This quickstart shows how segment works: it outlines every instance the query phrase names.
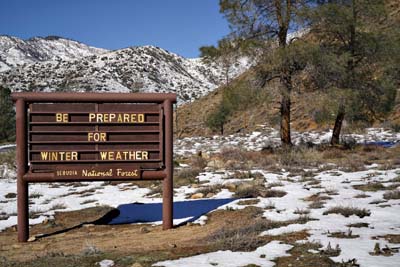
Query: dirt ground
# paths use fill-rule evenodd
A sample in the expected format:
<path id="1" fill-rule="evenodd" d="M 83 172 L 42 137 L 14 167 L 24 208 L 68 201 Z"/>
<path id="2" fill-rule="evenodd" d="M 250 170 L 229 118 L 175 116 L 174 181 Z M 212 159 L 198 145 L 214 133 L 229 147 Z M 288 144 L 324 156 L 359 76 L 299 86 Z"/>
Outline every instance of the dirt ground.
<path id="1" fill-rule="evenodd" d="M 0 233 L 0 266 L 96 266 L 96 263 L 104 259 L 114 260 L 116 266 L 133 266 L 133 264 L 141 264 L 136 266 L 149 266 L 158 261 L 200 254 L 230 248 L 226 246 L 227 242 L 215 238 L 221 232 L 228 228 L 234 231 L 250 225 L 261 216 L 258 208 L 250 207 L 240 210 L 219 210 L 209 214 L 206 225 L 190 224 L 177 227 L 171 230 L 163 231 L 161 226 L 154 226 L 147 224 L 125 225 L 101 225 L 101 222 L 89 223 L 83 222 L 94 222 L 108 213 L 112 209 L 108 207 L 97 207 L 78 211 L 57 213 L 54 219 L 40 224 L 31 226 L 30 237 L 37 237 L 34 242 L 18 243 L 16 228 L 10 228 Z M 303 231 L 289 234 L 284 236 L 264 237 L 256 242 L 266 243 L 273 240 L 280 240 L 284 242 L 294 244 L 296 240 L 307 238 L 307 233 Z M 292 257 L 287 257 L 277 261 L 278 266 L 287 266 Z M 330 260 L 325 258 L 322 262 L 322 266 L 332 266 Z M 294 249 L 297 260 L 299 251 L 303 251 L 300 246 Z M 254 242 L 254 238 L 248 241 Z"/>
<path id="2" fill-rule="evenodd" d="M 36 258 L 51 255 L 76 255 L 95 254 L 99 252 L 123 255 L 124 254 L 144 254 L 162 251 L 168 253 L 172 259 L 175 254 L 180 255 L 182 250 L 185 250 L 185 254 L 195 254 L 211 250 L 204 240 L 212 231 L 216 231 L 222 226 L 221 221 L 235 220 L 233 213 L 224 211 L 216 212 L 210 217 L 210 221 L 206 226 L 192 225 L 181 226 L 164 232 L 161 226 L 154 226 L 141 224 L 137 225 L 107 225 L 85 224 L 75 229 L 67 230 L 86 221 L 95 221 L 111 209 L 100 207 L 71 212 L 57 213 L 54 220 L 41 224 L 32 226 L 30 230 L 30 237 L 42 234 L 49 234 L 51 235 L 26 243 L 18 243 L 16 229 L 12 228 L 0 233 L 0 256 L 5 257 L 9 260 L 18 262 L 31 261 Z M 66 231 L 58 234 L 50 234 L 61 230 L 66 228 Z M 248 212 L 243 212 L 242 216 L 247 217 Z"/>

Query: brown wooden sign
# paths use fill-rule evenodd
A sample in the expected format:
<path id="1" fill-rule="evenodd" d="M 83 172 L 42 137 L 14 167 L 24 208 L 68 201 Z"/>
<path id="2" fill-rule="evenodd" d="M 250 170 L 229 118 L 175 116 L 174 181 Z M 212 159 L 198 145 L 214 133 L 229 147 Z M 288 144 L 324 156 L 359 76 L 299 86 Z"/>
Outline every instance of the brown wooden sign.
<path id="1" fill-rule="evenodd" d="M 176 101 L 176 94 L 119 94 L 109 93 L 105 94 L 93 93 L 15 93 L 11 96 L 16 103 L 17 123 L 18 214 L 18 241 L 26 241 L 29 235 L 28 210 L 28 182 L 96 181 L 115 180 L 150 179 L 163 179 L 163 228 L 168 229 L 172 227 L 172 174 L 173 170 L 172 157 L 172 106 Z"/>

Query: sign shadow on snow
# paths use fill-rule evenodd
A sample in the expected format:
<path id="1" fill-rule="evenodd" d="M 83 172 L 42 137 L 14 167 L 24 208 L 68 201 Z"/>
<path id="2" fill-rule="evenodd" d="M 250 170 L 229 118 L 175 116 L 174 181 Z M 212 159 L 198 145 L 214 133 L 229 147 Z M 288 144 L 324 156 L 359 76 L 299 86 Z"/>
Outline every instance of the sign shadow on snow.
<path id="1" fill-rule="evenodd" d="M 143 223 L 162 222 L 162 203 L 133 203 L 131 204 L 125 204 L 118 206 L 119 215 L 107 223 L 111 225 L 118 224 Z M 173 202 L 173 219 L 181 221 L 178 226 L 189 222 L 193 222 L 203 215 L 221 206 L 229 203 L 235 200 L 234 198 L 229 198 L 225 199 L 206 199 L 182 201 Z"/>
<path id="2" fill-rule="evenodd" d="M 162 203 L 132 203 L 130 204 L 123 204 L 114 209 L 111 210 L 100 218 L 94 221 L 80 223 L 80 224 L 67 228 L 50 233 L 42 234 L 34 236 L 37 239 L 52 236 L 70 231 L 81 227 L 86 224 L 105 225 L 129 224 L 138 223 L 145 223 L 162 222 Z M 177 227 L 196 220 L 205 214 L 235 200 L 235 198 L 229 198 L 225 199 L 206 199 L 182 201 L 173 202 L 173 220 L 179 220 L 179 222 L 174 225 Z"/>

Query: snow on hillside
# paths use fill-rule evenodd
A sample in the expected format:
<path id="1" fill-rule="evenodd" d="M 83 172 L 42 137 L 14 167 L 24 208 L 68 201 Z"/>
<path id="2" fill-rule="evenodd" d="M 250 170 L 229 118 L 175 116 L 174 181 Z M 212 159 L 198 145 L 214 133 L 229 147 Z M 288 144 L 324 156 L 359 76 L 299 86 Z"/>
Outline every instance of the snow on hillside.
<path id="1" fill-rule="evenodd" d="M 27 40 L 23 40 L 16 37 L 2 35 L 0 38 L 0 72 L 8 70 L 17 67 L 38 62 L 53 60 L 68 60 L 88 56 L 101 54 L 107 52 L 107 50 L 93 47 L 87 45 L 76 41 L 54 36 L 43 38 L 39 37 L 35 37 Z"/>
<path id="2" fill-rule="evenodd" d="M 174 92 L 178 94 L 180 100 L 187 101 L 203 96 L 223 82 L 222 70 L 215 65 L 210 67 L 202 63 L 200 59 L 186 59 L 163 49 L 151 46 L 135 47 L 114 51 L 97 56 L 93 56 L 67 61 L 57 61 L 37 63 L 11 70 L 0 75 L 3 79 L 3 84 L 14 90 L 56 91 L 63 90 L 85 91 L 136 92 Z M 233 71 L 232 76 L 239 74 L 245 70 L 247 66 L 238 65 Z"/>
<path id="3" fill-rule="evenodd" d="M 202 62 L 200 58 L 187 59 L 158 47 L 151 46 L 133 47 L 107 52 L 95 49 L 73 41 L 62 39 L 51 40 L 40 38 L 35 38 L 25 41 L 12 37 L 1 36 L 0 41 L 0 67 L 4 70 L 0 74 L 0 84 L 15 91 L 89 91 L 112 92 L 174 92 L 178 94 L 179 103 L 193 100 L 206 94 L 220 85 L 224 82 L 224 76 L 222 68 L 218 64 L 207 65 Z M 229 76 L 233 78 L 242 73 L 250 67 L 251 62 L 244 57 L 230 68 Z"/>

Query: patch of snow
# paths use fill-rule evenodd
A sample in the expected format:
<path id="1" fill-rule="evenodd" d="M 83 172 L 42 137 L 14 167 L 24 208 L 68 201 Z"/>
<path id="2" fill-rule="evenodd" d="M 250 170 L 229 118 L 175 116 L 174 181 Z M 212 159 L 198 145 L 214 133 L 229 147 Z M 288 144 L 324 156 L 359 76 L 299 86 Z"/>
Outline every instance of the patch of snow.
<path id="1" fill-rule="evenodd" d="M 176 267 L 187 267 L 191 266 L 200 267 L 207 267 L 218 266 L 231 267 L 244 266 L 252 264 L 264 267 L 271 267 L 276 264 L 271 261 L 276 258 L 284 256 L 287 256 L 286 252 L 293 247 L 290 245 L 282 244 L 278 241 L 272 241 L 266 245 L 258 248 L 252 252 L 242 252 L 220 251 L 209 253 L 178 259 L 179 260 L 164 261 L 153 264 L 153 266 Z"/>
<path id="2" fill-rule="evenodd" d="M 198 219 L 193 222 L 195 224 L 205 225 L 208 219 L 209 218 L 205 215 L 202 216 L 198 218 Z"/>
<path id="3" fill-rule="evenodd" d="M 112 260 L 105 259 L 99 262 L 98 263 L 99 266 L 102 267 L 111 267 L 115 265 L 114 261 Z"/>

